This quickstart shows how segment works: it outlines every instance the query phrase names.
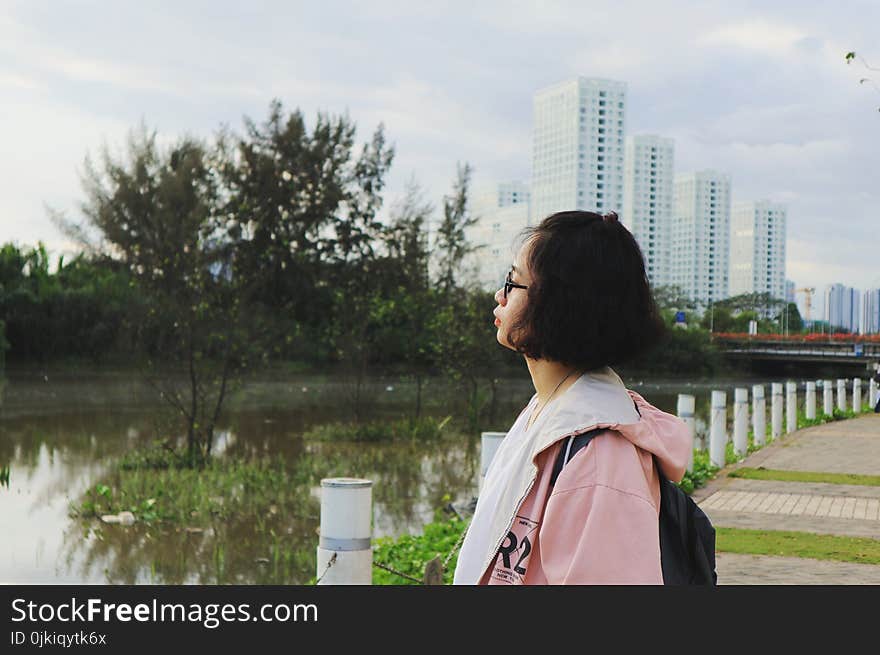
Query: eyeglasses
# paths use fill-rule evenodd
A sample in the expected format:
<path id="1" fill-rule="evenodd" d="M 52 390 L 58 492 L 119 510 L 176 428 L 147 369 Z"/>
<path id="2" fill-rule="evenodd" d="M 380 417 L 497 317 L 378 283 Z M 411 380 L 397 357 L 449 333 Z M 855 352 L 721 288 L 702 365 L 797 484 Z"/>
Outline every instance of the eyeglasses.
<path id="1" fill-rule="evenodd" d="M 511 277 L 512 273 L 512 270 L 507 273 L 504 285 L 504 298 L 507 299 L 509 291 L 514 288 L 524 289 L 528 289 L 528 286 L 523 285 L 519 284 L 513 282 Z"/>

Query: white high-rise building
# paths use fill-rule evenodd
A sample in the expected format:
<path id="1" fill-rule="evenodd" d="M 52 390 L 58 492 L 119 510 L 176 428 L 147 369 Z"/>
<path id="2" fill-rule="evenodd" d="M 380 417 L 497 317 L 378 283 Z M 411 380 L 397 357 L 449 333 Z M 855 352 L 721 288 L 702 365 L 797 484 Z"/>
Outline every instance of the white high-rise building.
<path id="1" fill-rule="evenodd" d="M 533 168 L 532 173 L 532 223 L 538 223 L 549 214 L 565 210 L 587 210 L 602 213 L 612 210 L 620 214 L 623 206 L 623 174 L 626 109 L 626 84 L 618 81 L 579 77 L 539 90 L 534 97 Z"/>
<path id="2" fill-rule="evenodd" d="M 785 276 L 787 211 L 785 206 L 768 200 L 754 202 L 741 202 L 733 204 L 731 212 L 730 276 L 729 295 L 733 296 L 746 293 L 768 293 L 774 298 L 791 302 Z M 792 283 L 790 296 L 794 296 L 794 284 Z"/>
<path id="3" fill-rule="evenodd" d="M 880 333 L 880 289 L 870 289 L 863 292 L 861 307 L 860 333 L 864 334 L 873 334 Z"/>
<path id="4" fill-rule="evenodd" d="M 671 232 L 672 242 L 669 261 L 670 283 L 679 286 L 683 292 L 704 307 L 711 303 L 728 297 L 729 280 L 730 224 L 730 178 L 712 169 L 676 176 L 674 194 L 675 198 Z"/>
<path id="5" fill-rule="evenodd" d="M 505 182 L 475 193 L 469 203 L 471 216 L 477 218 L 477 223 L 466 230 L 466 238 L 474 245 L 483 246 L 472 255 L 471 262 L 464 268 L 473 272 L 475 280 L 480 287 L 489 290 L 496 290 L 501 286 L 515 256 L 516 238 L 529 222 L 530 195 L 528 186 L 520 182 Z"/>
<path id="6" fill-rule="evenodd" d="M 670 230 L 674 196 L 674 139 L 651 135 L 637 135 L 626 138 L 625 156 L 624 195 L 622 220 L 636 238 L 642 250 L 649 279 L 653 285 L 657 286 L 669 283 Z"/>
<path id="7" fill-rule="evenodd" d="M 839 284 L 835 284 L 827 287 L 825 293 L 825 300 L 824 317 L 832 330 L 841 329 L 851 332 L 859 331 L 860 305 L 859 290 Z"/>

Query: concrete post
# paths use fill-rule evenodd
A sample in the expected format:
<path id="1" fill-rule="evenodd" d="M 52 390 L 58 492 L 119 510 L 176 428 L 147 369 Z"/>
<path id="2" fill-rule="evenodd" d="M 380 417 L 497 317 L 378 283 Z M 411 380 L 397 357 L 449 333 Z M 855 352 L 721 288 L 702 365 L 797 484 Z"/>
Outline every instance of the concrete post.
<path id="1" fill-rule="evenodd" d="M 372 517 L 371 494 L 372 480 L 349 478 L 329 478 L 321 480 L 321 507 L 319 544 L 317 550 L 317 585 L 372 585 L 371 521 Z"/>
<path id="2" fill-rule="evenodd" d="M 877 382 L 871 377 L 869 384 L 869 404 L 871 409 L 874 408 L 877 402 L 878 388 Z"/>
<path id="3" fill-rule="evenodd" d="M 831 380 L 823 380 L 823 414 L 827 416 L 831 416 L 833 412 L 833 389 Z"/>
<path id="4" fill-rule="evenodd" d="M 481 432 L 481 469 L 479 481 L 479 488 L 481 491 L 485 477 L 490 464 L 498 448 L 506 435 L 506 432 Z"/>
<path id="5" fill-rule="evenodd" d="M 797 383 L 789 380 L 786 384 L 786 434 L 796 431 L 797 427 Z"/>
<path id="6" fill-rule="evenodd" d="M 693 395 L 679 394 L 677 401 L 677 415 L 687 426 L 690 438 L 690 446 L 687 467 L 687 471 L 692 472 L 694 463 L 695 417 L 695 398 Z"/>
<path id="7" fill-rule="evenodd" d="M 846 394 L 846 379 L 837 379 L 837 408 L 842 411 L 846 411 L 847 407 Z"/>
<path id="8" fill-rule="evenodd" d="M 744 388 L 736 388 L 735 393 L 734 418 L 734 434 L 733 439 L 735 452 L 739 456 L 746 456 L 748 447 L 747 436 L 749 419 L 748 414 L 748 389 Z"/>
<path id="9" fill-rule="evenodd" d="M 771 388 L 771 438 L 776 439 L 780 438 L 782 434 L 783 408 L 783 387 L 782 383 L 772 383 Z"/>
<path id="10" fill-rule="evenodd" d="M 861 413 L 862 409 L 861 394 L 861 378 L 854 378 L 853 383 L 853 410 L 857 413 Z"/>
<path id="11" fill-rule="evenodd" d="M 754 441 L 756 445 L 763 445 L 766 441 L 766 411 L 765 390 L 763 385 L 754 385 L 752 390 L 753 402 L 753 423 Z"/>
<path id="12" fill-rule="evenodd" d="M 805 413 L 807 419 L 812 420 L 816 418 L 816 386 L 814 381 L 808 381 L 806 384 L 806 390 Z"/>
<path id="13" fill-rule="evenodd" d="M 727 437 L 726 430 L 726 393 L 722 391 L 712 391 L 711 400 L 710 456 L 710 460 L 713 465 L 723 469 L 725 463 L 725 454 Z"/>

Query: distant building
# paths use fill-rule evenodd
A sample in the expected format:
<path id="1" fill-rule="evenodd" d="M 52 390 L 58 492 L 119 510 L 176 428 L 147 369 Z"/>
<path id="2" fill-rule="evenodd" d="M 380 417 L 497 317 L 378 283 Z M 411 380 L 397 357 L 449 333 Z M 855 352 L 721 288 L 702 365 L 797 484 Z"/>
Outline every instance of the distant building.
<path id="1" fill-rule="evenodd" d="M 578 209 L 603 213 L 612 210 L 622 214 L 623 196 L 624 139 L 626 112 L 626 83 L 602 79 L 579 77 L 540 90 L 533 95 L 534 116 L 531 223 L 538 223 L 553 212 Z"/>
<path id="2" fill-rule="evenodd" d="M 652 284 L 657 286 L 669 283 L 670 235 L 674 195 L 674 143 L 673 139 L 652 135 L 636 135 L 626 139 L 622 220 L 637 240 L 644 256 L 648 277 Z"/>
<path id="3" fill-rule="evenodd" d="M 483 289 L 494 290 L 500 287 L 515 255 L 516 237 L 529 223 L 530 193 L 527 185 L 520 182 L 505 182 L 475 193 L 470 202 L 470 215 L 478 219 L 477 223 L 466 231 L 466 237 L 472 245 L 483 246 L 473 254 L 465 269 L 472 271 L 475 282 Z"/>
<path id="4" fill-rule="evenodd" d="M 789 289 L 785 277 L 786 239 L 786 227 L 787 213 L 784 205 L 764 200 L 755 202 L 741 202 L 733 204 L 731 212 L 730 281 L 729 292 L 731 296 L 747 293 L 768 293 L 774 298 L 794 303 L 794 282 Z"/>
<path id="5" fill-rule="evenodd" d="M 869 289 L 864 292 L 862 296 L 862 307 L 860 325 L 860 332 L 863 334 L 873 334 L 880 333 L 880 289 Z"/>
<path id="6" fill-rule="evenodd" d="M 858 290 L 841 284 L 835 284 L 827 287 L 825 293 L 825 302 L 824 317 L 832 331 L 840 329 L 849 332 L 858 332 L 860 319 L 860 295 Z"/>
<path id="7" fill-rule="evenodd" d="M 796 303 L 796 285 L 794 281 L 790 280 L 785 280 L 785 301 L 788 303 Z M 784 259 L 783 261 L 783 267 L 784 265 Z"/>
<path id="8" fill-rule="evenodd" d="M 730 213 L 731 207 L 730 180 L 728 176 L 711 169 L 697 172 L 676 176 L 674 190 L 675 201 L 672 219 L 670 263 L 669 270 L 670 282 L 678 286 L 703 307 L 729 296 Z"/>

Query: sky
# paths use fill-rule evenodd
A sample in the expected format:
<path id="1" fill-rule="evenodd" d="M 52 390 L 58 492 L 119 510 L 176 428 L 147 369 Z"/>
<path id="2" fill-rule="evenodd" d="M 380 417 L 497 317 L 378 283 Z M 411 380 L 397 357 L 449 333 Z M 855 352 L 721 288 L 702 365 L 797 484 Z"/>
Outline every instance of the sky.
<path id="1" fill-rule="evenodd" d="M 815 286 L 814 319 L 826 285 L 837 282 L 859 288 L 880 287 L 880 69 L 880 29 L 880 2 L 857 0 L 834 3 L 790 0 L 523 2 L 305 2 L 149 1 L 145 2 L 0 0 L 0 241 L 31 245 L 41 239 L 56 255 L 71 248 L 50 219 L 49 208 L 79 220 L 83 161 L 105 146 L 120 153 L 128 132 L 143 122 L 168 143 L 185 134 L 209 138 L 223 125 L 240 132 L 245 115 L 261 121 L 274 97 L 289 109 L 300 108 L 311 125 L 318 111 L 350 115 L 364 141 L 381 122 L 396 152 L 387 187 L 386 208 L 402 195 L 408 179 L 417 179 L 437 208 L 451 187 L 458 161 L 472 164 L 476 188 L 507 180 L 530 180 L 532 97 L 537 89 L 580 75 L 627 82 L 627 134 L 652 133 L 674 138 L 676 172 L 714 168 L 730 175 L 733 201 L 770 199 L 788 206 L 786 277 L 801 287 Z M 849 50 L 859 55 L 851 65 L 844 61 Z"/>

